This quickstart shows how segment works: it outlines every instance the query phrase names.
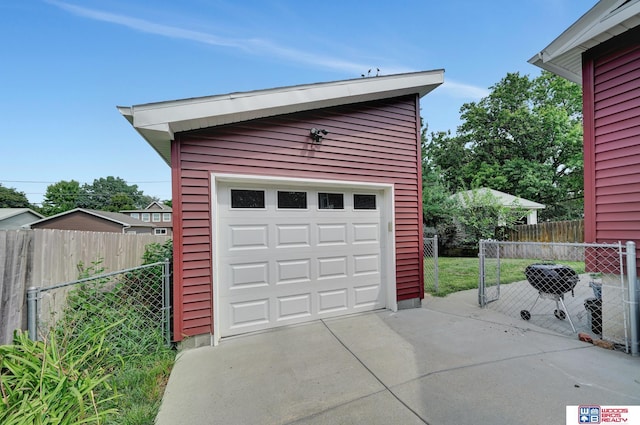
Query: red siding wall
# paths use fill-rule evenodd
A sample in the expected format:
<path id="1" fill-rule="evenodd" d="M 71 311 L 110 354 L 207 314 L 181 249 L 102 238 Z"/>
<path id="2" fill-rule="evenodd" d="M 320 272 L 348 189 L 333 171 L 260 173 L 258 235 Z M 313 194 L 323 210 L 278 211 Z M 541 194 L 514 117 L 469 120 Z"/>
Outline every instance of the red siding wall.
<path id="1" fill-rule="evenodd" d="M 636 28 L 589 51 L 583 56 L 583 68 L 585 179 L 585 242 L 611 242 L 633 240 L 640 245 L 640 46 L 639 42 L 640 29 Z"/>
<path id="2" fill-rule="evenodd" d="M 172 149 L 172 161 L 174 188 L 174 233 L 176 262 L 174 280 L 175 303 L 174 338 L 212 332 L 212 285 L 210 199 L 210 172 L 390 183 L 395 185 L 397 293 L 399 300 L 423 297 L 421 226 L 421 177 L 419 135 L 419 101 L 417 95 L 400 98 L 284 115 L 191 132 L 177 134 Z M 308 131 L 313 127 L 325 129 L 330 133 L 317 145 L 313 145 Z"/>

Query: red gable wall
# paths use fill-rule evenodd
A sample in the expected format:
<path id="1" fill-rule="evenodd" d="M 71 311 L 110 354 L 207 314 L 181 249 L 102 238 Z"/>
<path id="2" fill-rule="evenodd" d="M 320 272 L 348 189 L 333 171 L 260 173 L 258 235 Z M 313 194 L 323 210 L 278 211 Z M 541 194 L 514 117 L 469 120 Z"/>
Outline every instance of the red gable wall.
<path id="1" fill-rule="evenodd" d="M 636 27 L 586 52 L 583 57 L 584 154 L 585 180 L 585 242 L 601 242 L 634 241 L 640 245 L 640 28 Z"/>
<path id="2" fill-rule="evenodd" d="M 396 275 L 398 301 L 424 297 L 422 265 L 422 207 L 419 126 L 419 100 L 417 96 L 406 97 L 279 116 L 190 132 L 176 134 L 172 147 L 174 234 L 174 333 L 176 341 L 188 336 L 212 332 L 212 308 L 211 201 L 210 172 L 387 183 L 395 184 Z M 314 127 L 326 129 L 329 133 L 319 145 L 312 145 L 308 130 Z"/>

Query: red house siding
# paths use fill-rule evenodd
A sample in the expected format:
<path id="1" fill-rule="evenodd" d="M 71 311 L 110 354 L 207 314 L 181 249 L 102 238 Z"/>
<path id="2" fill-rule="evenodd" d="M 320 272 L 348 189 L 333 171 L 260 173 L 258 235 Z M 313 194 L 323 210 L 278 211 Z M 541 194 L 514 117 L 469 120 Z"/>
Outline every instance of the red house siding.
<path id="1" fill-rule="evenodd" d="M 583 59 L 585 181 L 585 241 L 590 242 L 640 241 L 640 42 L 640 29 L 636 28 L 610 40 L 585 53 Z"/>
<path id="2" fill-rule="evenodd" d="M 174 334 L 177 341 L 186 336 L 212 332 L 212 285 L 210 200 L 210 172 L 387 183 L 394 183 L 395 193 L 396 268 L 397 301 L 424 297 L 422 265 L 421 177 L 419 135 L 419 99 L 416 95 L 399 98 L 277 116 L 218 127 L 176 134 L 172 147 L 173 177 L 174 217 L 175 263 L 174 288 L 176 307 Z M 330 133 L 318 144 L 312 144 L 308 134 L 311 127 L 326 129 Z"/>

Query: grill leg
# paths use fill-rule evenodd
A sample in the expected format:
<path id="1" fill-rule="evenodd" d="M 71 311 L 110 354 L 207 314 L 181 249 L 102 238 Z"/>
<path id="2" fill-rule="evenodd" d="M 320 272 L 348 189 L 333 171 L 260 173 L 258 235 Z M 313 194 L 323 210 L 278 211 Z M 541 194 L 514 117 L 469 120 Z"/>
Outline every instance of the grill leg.
<path id="1" fill-rule="evenodd" d="M 533 304 L 529 310 L 531 312 L 535 306 L 537 302 L 540 298 L 540 294 L 539 293 L 536 299 Z"/>
<path id="2" fill-rule="evenodd" d="M 566 316 L 571 326 L 574 333 L 576 332 L 576 329 L 573 323 L 570 315 L 566 307 L 562 298 L 559 298 L 559 300 L 555 302 L 557 306 L 558 301 L 561 303 L 562 307 L 562 308 L 566 314 Z"/>

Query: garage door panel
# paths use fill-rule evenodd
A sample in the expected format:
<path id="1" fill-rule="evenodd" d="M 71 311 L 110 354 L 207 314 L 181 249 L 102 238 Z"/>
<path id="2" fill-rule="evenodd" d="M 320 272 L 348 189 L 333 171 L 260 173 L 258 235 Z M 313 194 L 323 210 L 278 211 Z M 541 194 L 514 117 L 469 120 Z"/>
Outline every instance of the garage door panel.
<path id="1" fill-rule="evenodd" d="M 294 320 L 308 317 L 312 315 L 312 296 L 309 292 L 305 294 L 301 294 L 288 296 L 283 296 L 277 297 L 277 304 L 278 308 L 276 321 L 280 322 Z"/>
<path id="2" fill-rule="evenodd" d="M 358 255 L 354 255 L 353 258 L 354 265 L 353 276 L 357 276 L 375 274 L 380 273 L 380 257 L 378 253 L 371 253 L 373 254 Z"/>
<path id="3" fill-rule="evenodd" d="M 228 248 L 230 250 L 253 249 L 268 249 L 268 226 L 264 224 L 262 225 L 232 225 L 228 227 L 230 234 Z"/>
<path id="4" fill-rule="evenodd" d="M 347 278 L 347 268 L 348 260 L 346 256 L 339 256 L 337 257 L 318 258 L 317 262 L 318 268 L 318 272 L 317 279 L 319 280 L 328 279 Z"/>
<path id="5" fill-rule="evenodd" d="M 352 192 L 344 190 L 344 210 L 322 210 L 317 207 L 318 192 L 323 190 L 294 189 L 307 192 L 308 208 L 303 210 L 286 210 L 276 208 L 278 187 L 265 186 L 265 209 L 231 209 L 226 203 L 218 212 L 219 237 L 217 253 L 219 328 L 221 336 L 225 336 L 339 315 L 385 307 L 385 294 L 382 282 L 381 223 L 381 210 L 353 210 Z M 220 185 L 218 200 L 228 199 L 230 186 Z M 380 194 L 378 205 L 384 205 Z"/>
<path id="6" fill-rule="evenodd" d="M 303 282 L 310 282 L 312 277 L 311 272 L 311 259 L 308 258 L 304 259 L 276 261 L 277 266 L 276 267 L 277 272 L 276 283 L 277 285 L 298 283 Z"/>
<path id="7" fill-rule="evenodd" d="M 348 310 L 348 292 L 346 288 L 340 289 L 319 291 L 317 295 L 318 301 L 318 315 L 341 312 Z"/>
<path id="8" fill-rule="evenodd" d="M 252 327 L 259 327 L 268 324 L 270 320 L 269 308 L 270 304 L 268 297 L 263 299 L 255 299 L 245 302 L 234 302 L 230 304 L 228 308 L 230 329 L 234 329 Z"/>
<path id="9" fill-rule="evenodd" d="M 278 224 L 274 225 L 276 237 L 276 248 L 290 248 L 311 247 L 311 234 L 310 225 L 306 223 L 302 223 L 300 224 Z"/>
<path id="10" fill-rule="evenodd" d="M 373 243 L 378 244 L 380 241 L 380 232 L 379 223 L 354 223 L 353 226 L 353 235 L 354 233 L 353 242 L 354 244 Z"/>
<path id="11" fill-rule="evenodd" d="M 231 264 L 229 266 L 230 289 L 249 289 L 269 285 L 269 266 L 268 262 L 259 262 L 257 263 Z"/>
<path id="12" fill-rule="evenodd" d="M 381 307 L 380 303 L 381 295 L 381 286 L 379 283 L 367 285 L 354 288 L 354 308 L 366 309 L 372 307 Z"/>
<path id="13" fill-rule="evenodd" d="M 330 245 L 347 245 L 347 223 L 335 223 L 333 224 L 319 224 L 316 226 L 317 230 L 317 246 Z"/>

